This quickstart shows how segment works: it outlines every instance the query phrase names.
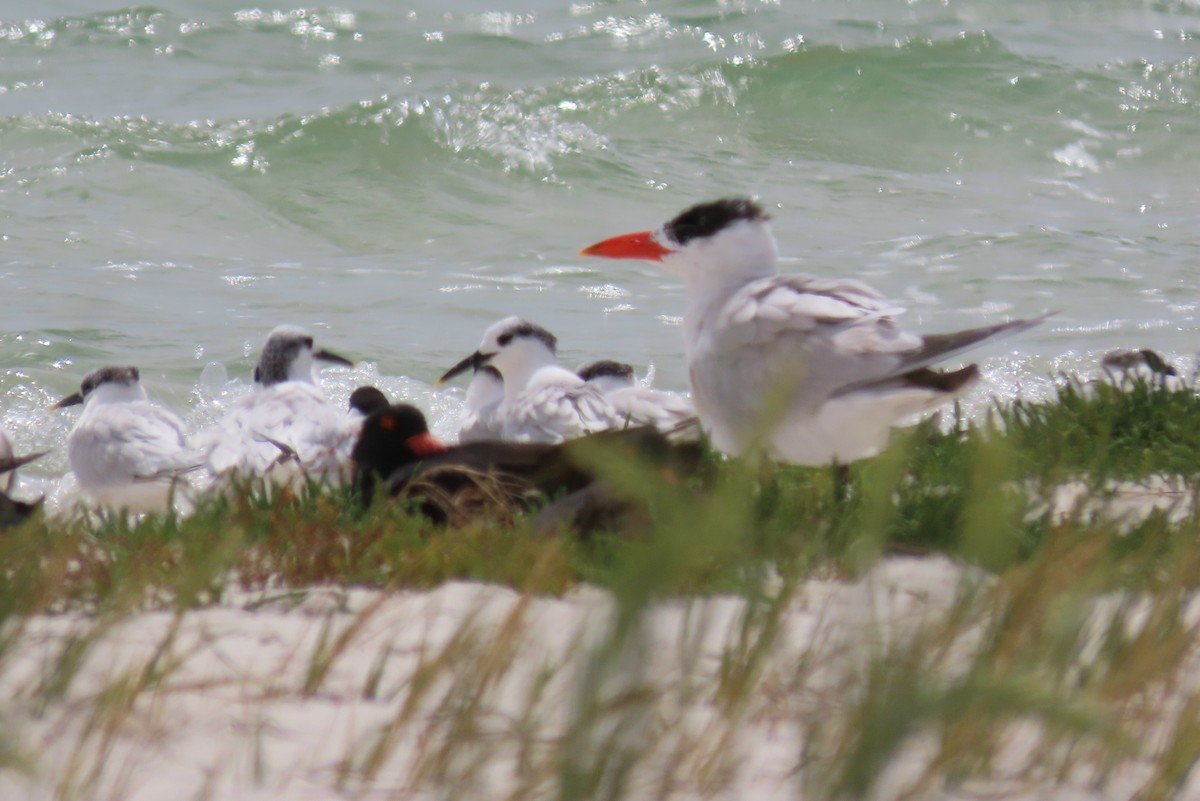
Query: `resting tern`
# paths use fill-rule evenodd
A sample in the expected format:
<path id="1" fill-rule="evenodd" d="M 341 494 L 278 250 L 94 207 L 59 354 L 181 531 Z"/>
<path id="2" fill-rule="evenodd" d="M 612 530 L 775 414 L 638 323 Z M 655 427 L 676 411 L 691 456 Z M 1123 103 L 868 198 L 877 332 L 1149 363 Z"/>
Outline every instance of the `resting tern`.
<path id="1" fill-rule="evenodd" d="M 340 479 L 362 419 L 343 412 L 325 397 L 313 378 L 314 359 L 352 367 L 352 361 L 326 350 L 314 349 L 313 337 L 300 327 L 282 324 L 270 332 L 254 372 L 255 391 L 235 403 L 220 421 L 197 437 L 212 475 L 268 476 L 282 484 L 302 475 L 314 479 L 336 481 Z"/>
<path id="2" fill-rule="evenodd" d="M 617 236 L 587 247 L 581 255 L 651 260 L 684 279 L 687 299 L 683 329 L 692 396 L 701 422 L 717 448 L 735 455 L 763 451 L 778 459 L 800 464 L 843 464 L 878 453 L 886 445 L 892 425 L 900 418 L 930 409 L 952 398 L 979 374 L 976 364 L 942 374 L 927 367 L 991 338 L 1028 329 L 1045 319 L 1021 320 L 948 334 L 923 336 L 902 330 L 894 317 L 903 310 L 860 281 L 777 273 L 777 246 L 766 215 L 758 204 L 748 199 L 725 199 L 693 206 L 655 230 Z"/>
<path id="3" fill-rule="evenodd" d="M 556 362 L 556 338 L 543 328 L 517 317 L 508 317 L 492 325 L 485 333 L 478 350 L 458 363 L 439 379 L 440 384 L 469 369 L 492 365 L 499 371 L 503 381 L 504 397 L 497 411 L 501 424 L 501 439 L 516 442 L 554 443 L 579 436 L 622 426 L 623 422 L 614 408 L 599 390 Z"/>
<path id="4" fill-rule="evenodd" d="M 1138 375 L 1143 367 L 1153 376 L 1158 376 L 1163 380 L 1170 376 L 1177 376 L 1177 369 L 1170 364 L 1157 352 L 1149 349 L 1131 350 L 1118 349 L 1105 354 L 1101 363 L 1104 371 L 1120 370 L 1132 375 Z"/>
<path id="5" fill-rule="evenodd" d="M 179 482 L 186 473 L 198 466 L 198 456 L 190 445 L 182 421 L 171 411 L 152 404 L 140 382 L 138 368 L 109 366 L 93 371 L 83 379 L 80 391 L 58 401 L 52 408 L 57 409 L 83 404 L 83 410 L 68 436 L 67 443 L 69 461 L 81 494 L 100 506 L 137 513 L 167 510 L 176 489 L 186 488 Z"/>
<path id="6" fill-rule="evenodd" d="M 583 365 L 577 372 L 580 378 L 599 389 L 614 407 L 626 425 L 652 425 L 662 432 L 676 431 L 695 419 L 695 409 L 687 398 L 679 394 L 641 386 L 635 379 L 633 367 L 629 364 L 612 360 L 600 360 Z"/>

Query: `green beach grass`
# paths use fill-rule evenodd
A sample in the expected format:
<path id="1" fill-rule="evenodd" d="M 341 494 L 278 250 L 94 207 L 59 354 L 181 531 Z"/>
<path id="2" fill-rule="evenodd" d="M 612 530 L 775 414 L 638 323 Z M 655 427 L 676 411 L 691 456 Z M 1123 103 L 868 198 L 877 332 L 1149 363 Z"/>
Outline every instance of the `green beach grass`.
<path id="1" fill-rule="evenodd" d="M 747 727 L 770 721 L 796 734 L 788 796 L 819 799 L 924 798 L 982 782 L 1018 790 L 1069 784 L 1135 786 L 1141 800 L 1178 798 L 1200 753 L 1200 692 L 1190 680 L 1197 658 L 1195 591 L 1200 579 L 1200 522 L 1193 503 L 1200 473 L 1200 399 L 1189 383 L 1121 372 L 1093 381 L 1063 376 L 1051 401 L 1001 404 L 976 423 L 950 413 L 899 433 L 884 455 L 853 465 L 847 490 L 838 490 L 833 470 L 735 462 L 711 454 L 703 477 L 680 483 L 598 453 L 596 458 L 613 486 L 645 508 L 633 530 L 589 535 L 537 532 L 531 515 L 507 510 L 457 529 L 436 528 L 396 501 L 359 508 L 349 490 L 312 487 L 298 495 L 250 487 L 203 503 L 188 518 L 99 516 L 69 521 L 41 518 L 0 534 L 0 677 L 19 661 L 33 623 L 62 615 L 82 622 L 56 643 L 36 674 L 0 702 L 0 770 L 34 778 L 43 770 L 22 731 L 29 721 L 52 714 L 76 721 L 77 751 L 48 798 L 82 798 L 132 719 L 168 690 L 189 656 L 177 643 L 187 619 L 234 596 L 276 606 L 328 587 L 375 593 L 343 626 L 328 616 L 312 648 L 296 654 L 300 679 L 280 692 L 301 700 L 320 696 L 389 596 L 465 580 L 509 587 L 523 600 L 490 630 L 466 623 L 390 690 L 389 720 L 370 736 L 344 747 L 332 785 L 348 797 L 376 786 L 389 763 L 405 762 L 408 789 L 433 787 L 437 797 L 478 797 L 487 759 L 515 759 L 511 796 L 571 799 L 721 796 L 739 772 L 730 747 Z M 958 564 L 954 586 L 926 589 L 946 602 L 911 626 L 876 633 L 856 663 L 814 695 L 813 682 L 827 682 L 821 647 L 796 647 L 788 618 L 809 582 L 852 586 L 898 555 Z M 576 592 L 582 587 L 600 587 L 612 604 L 607 624 L 575 652 L 572 672 L 544 664 L 500 748 L 488 722 L 488 705 L 517 669 L 527 604 Z M 721 637 L 719 666 L 703 679 L 685 673 L 669 696 L 652 691 L 649 621 L 664 605 L 737 598 L 737 623 Z M 129 621 L 150 611 L 173 616 L 152 656 L 98 688 L 76 688 L 93 649 Z M 391 656 L 372 650 L 363 698 L 384 698 Z M 556 681 L 571 703 L 550 729 L 539 715 Z M 708 721 L 695 736 L 669 716 L 696 714 Z"/>

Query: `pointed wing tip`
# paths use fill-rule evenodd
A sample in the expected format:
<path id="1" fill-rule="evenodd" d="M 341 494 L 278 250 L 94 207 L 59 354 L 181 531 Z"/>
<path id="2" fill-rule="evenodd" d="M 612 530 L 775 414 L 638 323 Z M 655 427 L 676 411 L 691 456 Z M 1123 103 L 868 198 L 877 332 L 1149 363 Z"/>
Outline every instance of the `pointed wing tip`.
<path id="1" fill-rule="evenodd" d="M 13 471 L 46 455 L 51 451 L 46 451 L 36 452 L 18 457 L 13 457 L 5 459 L 0 459 L 0 475 Z"/>

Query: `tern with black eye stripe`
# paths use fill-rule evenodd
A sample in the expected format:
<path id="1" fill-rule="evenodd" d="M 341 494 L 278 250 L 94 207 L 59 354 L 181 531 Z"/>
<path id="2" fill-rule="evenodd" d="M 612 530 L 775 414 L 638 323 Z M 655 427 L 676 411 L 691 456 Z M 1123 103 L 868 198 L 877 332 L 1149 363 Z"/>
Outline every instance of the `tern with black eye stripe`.
<path id="1" fill-rule="evenodd" d="M 507 317 L 488 328 L 478 349 L 449 370 L 438 380 L 440 384 L 467 370 L 493 366 L 502 377 L 504 396 L 497 409 L 501 440 L 534 443 L 557 443 L 567 439 L 623 426 L 623 420 L 602 392 L 556 362 L 557 339 L 543 328 L 518 317 Z"/>

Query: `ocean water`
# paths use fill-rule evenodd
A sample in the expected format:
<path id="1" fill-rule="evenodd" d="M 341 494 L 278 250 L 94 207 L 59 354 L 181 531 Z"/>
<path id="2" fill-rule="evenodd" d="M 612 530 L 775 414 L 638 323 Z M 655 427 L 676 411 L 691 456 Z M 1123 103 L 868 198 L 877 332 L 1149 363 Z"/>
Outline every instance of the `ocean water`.
<path id="1" fill-rule="evenodd" d="M 310 8 L 215 0 L 120 7 L 91 0 L 6 0 L 0 8 L 0 421 L 22 450 L 55 448 L 31 475 L 52 476 L 65 470 L 64 440 L 76 413 L 46 409 L 104 364 L 137 364 L 152 396 L 200 427 L 247 389 L 258 347 L 277 322 L 304 324 L 327 347 L 361 361 L 358 369 L 325 371 L 322 382 L 338 400 L 366 381 L 426 408 L 441 432 L 451 431 L 462 389 L 433 390 L 432 380 L 476 346 L 485 326 L 508 313 L 526 315 L 556 332 L 567 365 L 602 356 L 630 361 L 659 388 L 687 388 L 678 321 L 684 302 L 679 282 L 644 263 L 585 260 L 577 251 L 602 237 L 655 226 L 695 202 L 733 194 L 756 196 L 772 210 L 785 269 L 859 278 L 905 303 L 910 328 L 932 333 L 1058 310 L 1040 329 L 980 350 L 990 380 L 979 392 L 1005 397 L 1043 385 L 1056 370 L 1089 370 L 1110 347 L 1152 347 L 1190 367 L 1196 348 L 1200 250 L 1200 3 L 1195 0 L 979 1 L 882 0 L 603 2 L 544 0 L 403 3 L 373 0 Z"/>

